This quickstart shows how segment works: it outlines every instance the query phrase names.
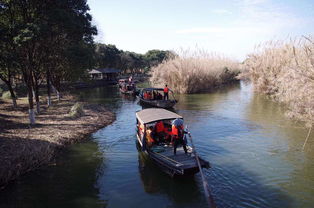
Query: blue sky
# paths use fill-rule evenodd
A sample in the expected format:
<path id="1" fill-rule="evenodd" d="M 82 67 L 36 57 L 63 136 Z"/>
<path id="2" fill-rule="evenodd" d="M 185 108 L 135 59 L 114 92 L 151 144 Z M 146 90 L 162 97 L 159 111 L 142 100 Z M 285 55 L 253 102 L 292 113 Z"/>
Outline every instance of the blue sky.
<path id="1" fill-rule="evenodd" d="M 280 1 L 270 0 L 155 0 L 88 0 L 94 24 L 98 27 L 99 34 L 96 38 L 96 41 L 108 44 L 114 44 L 120 49 L 143 53 L 151 49 L 174 50 L 199 47 L 209 52 L 214 52 L 221 53 L 239 60 L 243 60 L 247 54 L 254 51 L 254 47 L 261 42 L 273 39 L 287 39 L 293 37 L 304 35 L 309 35 L 314 33 L 314 0 L 282 0 Z"/>

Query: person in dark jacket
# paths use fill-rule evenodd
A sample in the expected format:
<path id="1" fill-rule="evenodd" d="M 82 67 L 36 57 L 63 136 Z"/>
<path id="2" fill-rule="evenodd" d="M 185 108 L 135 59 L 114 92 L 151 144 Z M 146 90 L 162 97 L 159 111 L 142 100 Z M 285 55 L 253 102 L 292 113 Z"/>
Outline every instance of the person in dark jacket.
<path id="1" fill-rule="evenodd" d="M 178 126 L 172 125 L 172 141 L 174 149 L 174 155 L 176 155 L 176 151 L 178 144 L 182 144 L 183 148 L 185 153 L 187 154 L 187 151 L 186 144 L 183 138 L 184 134 L 184 133 L 188 133 L 184 131 L 183 126 L 184 125 Z"/>

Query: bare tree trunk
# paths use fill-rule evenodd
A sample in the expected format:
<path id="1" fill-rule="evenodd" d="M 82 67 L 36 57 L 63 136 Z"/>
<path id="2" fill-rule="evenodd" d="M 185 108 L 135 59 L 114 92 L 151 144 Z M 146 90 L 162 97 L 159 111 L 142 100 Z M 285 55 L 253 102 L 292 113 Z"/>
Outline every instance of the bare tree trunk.
<path id="1" fill-rule="evenodd" d="M 62 100 L 61 99 L 61 95 L 59 91 L 59 90 L 56 89 L 58 101 Z"/>
<path id="2" fill-rule="evenodd" d="M 29 117 L 30 125 L 34 125 L 36 121 L 35 120 L 34 104 L 33 97 L 33 75 L 31 70 L 23 70 L 23 74 L 24 80 L 27 86 L 28 99 L 29 107 Z"/>
<path id="3" fill-rule="evenodd" d="M 6 84 L 10 92 L 13 105 L 14 108 L 18 107 L 17 106 L 17 101 L 16 103 L 17 98 L 14 92 L 12 85 L 11 78 L 11 74 L 9 70 L 8 73 L 8 77 L 9 78 L 5 79 L 6 78 L 0 75 L 0 79 Z"/>
<path id="4" fill-rule="evenodd" d="M 40 104 L 39 95 L 39 91 L 38 80 L 36 79 L 34 83 L 35 101 L 36 99 L 36 113 L 39 114 L 40 114 Z"/>
<path id="5" fill-rule="evenodd" d="M 40 114 L 40 105 L 39 96 L 36 92 L 36 98 L 35 96 L 36 104 L 36 113 L 39 114 Z"/>
<path id="6" fill-rule="evenodd" d="M 17 99 L 11 84 L 9 81 L 8 87 L 10 92 L 13 105 L 14 108 L 18 107 L 17 106 L 17 104 L 16 99 Z"/>
<path id="7" fill-rule="evenodd" d="M 62 97 L 60 92 L 61 86 L 60 81 L 58 81 L 55 83 L 55 87 L 57 95 L 58 101 L 61 101 L 61 97 Z"/>
<path id="8" fill-rule="evenodd" d="M 34 125 L 35 123 L 35 114 L 34 110 L 33 95 L 32 85 L 29 82 L 28 84 L 28 93 L 29 109 L 29 120 L 31 125 Z"/>
<path id="9" fill-rule="evenodd" d="M 50 84 L 51 86 L 50 81 L 50 73 L 49 68 L 46 73 L 48 74 L 46 74 L 47 86 L 47 104 L 49 108 L 51 105 L 51 88 Z"/>

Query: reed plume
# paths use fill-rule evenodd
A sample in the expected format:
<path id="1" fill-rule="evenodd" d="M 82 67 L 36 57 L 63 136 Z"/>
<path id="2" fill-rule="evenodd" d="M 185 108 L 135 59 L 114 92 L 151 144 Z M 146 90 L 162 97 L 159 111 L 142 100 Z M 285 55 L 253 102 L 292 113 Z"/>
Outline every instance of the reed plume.
<path id="1" fill-rule="evenodd" d="M 153 85 L 157 87 L 163 87 L 166 83 L 174 91 L 178 93 L 194 93 L 212 89 L 218 86 L 235 81 L 239 71 L 239 65 L 237 62 L 218 54 L 212 53 L 210 54 L 203 50 L 198 49 L 194 51 L 188 50 L 182 50 L 177 54 L 181 54 L 171 59 L 163 62 L 151 70 L 151 76 L 150 80 Z"/>
<path id="2" fill-rule="evenodd" d="M 253 82 L 255 90 L 268 95 L 277 101 L 284 103 L 288 107 L 287 115 L 298 120 L 304 121 L 310 127 L 314 122 L 314 38 L 310 36 L 308 37 L 303 36 L 303 37 L 287 41 L 269 41 L 259 46 L 254 53 L 250 54 L 244 63 L 244 69 L 240 76 L 246 78 L 250 78 Z"/>

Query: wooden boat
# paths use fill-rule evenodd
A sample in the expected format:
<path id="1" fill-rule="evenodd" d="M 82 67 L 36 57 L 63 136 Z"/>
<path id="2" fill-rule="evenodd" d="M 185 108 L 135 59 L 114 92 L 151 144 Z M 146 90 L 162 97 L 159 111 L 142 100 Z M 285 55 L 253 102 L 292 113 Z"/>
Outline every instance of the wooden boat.
<path id="1" fill-rule="evenodd" d="M 134 95 L 136 95 L 136 86 L 134 82 L 132 82 L 130 83 L 128 79 L 120 79 L 118 83 L 120 92 L 123 94 Z"/>
<path id="2" fill-rule="evenodd" d="M 140 103 L 143 105 L 161 108 L 172 108 L 177 102 L 177 100 L 173 99 L 164 100 L 163 97 L 163 89 L 161 88 L 145 88 L 143 89 L 142 89 L 138 96 L 140 100 Z M 149 99 L 144 97 L 144 93 L 148 93 L 152 95 L 151 96 Z M 172 98 L 173 96 L 172 92 L 168 92 L 172 94 Z"/>
<path id="3" fill-rule="evenodd" d="M 182 146 L 178 146 L 176 155 L 174 155 L 172 145 L 165 142 L 155 145 L 149 147 L 147 142 L 146 135 L 146 129 L 150 127 L 155 125 L 158 121 L 162 121 L 167 129 L 171 130 L 171 122 L 176 119 L 183 119 L 182 116 L 167 110 L 158 108 L 149 108 L 136 112 L 137 128 L 137 140 L 141 149 L 166 173 L 173 177 L 176 176 L 190 176 L 196 174 L 199 170 L 196 160 L 192 147 L 187 145 L 187 155 L 184 151 Z M 199 157 L 199 160 L 202 168 L 210 168 L 209 162 L 208 162 Z"/>

